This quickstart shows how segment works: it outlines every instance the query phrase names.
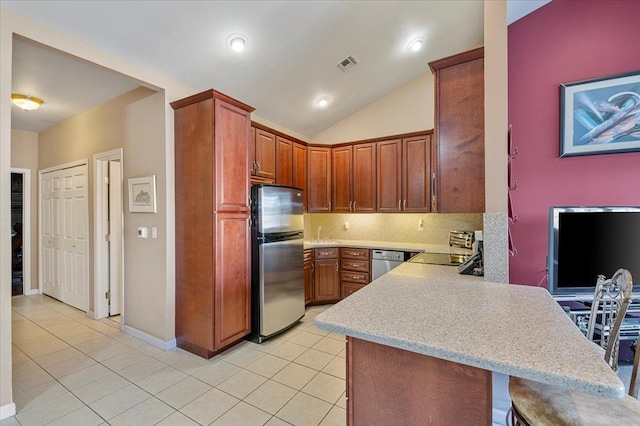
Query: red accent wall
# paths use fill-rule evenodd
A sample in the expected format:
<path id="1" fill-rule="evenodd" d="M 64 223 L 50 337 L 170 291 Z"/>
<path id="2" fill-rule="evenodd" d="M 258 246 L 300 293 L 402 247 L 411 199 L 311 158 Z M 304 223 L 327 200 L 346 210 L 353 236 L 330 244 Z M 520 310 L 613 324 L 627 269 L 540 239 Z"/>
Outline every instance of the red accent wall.
<path id="1" fill-rule="evenodd" d="M 563 158 L 559 158 L 559 84 L 636 71 L 640 70 L 640 0 L 555 0 L 510 25 L 508 29 L 508 79 L 509 121 L 512 125 L 512 144 L 520 150 L 517 158 L 512 161 L 513 178 L 518 181 L 518 188 L 511 193 L 516 222 L 510 226 L 517 256 L 510 258 L 510 283 L 536 285 L 545 277 L 548 236 L 548 208 L 553 205 L 640 205 L 640 152 Z"/>

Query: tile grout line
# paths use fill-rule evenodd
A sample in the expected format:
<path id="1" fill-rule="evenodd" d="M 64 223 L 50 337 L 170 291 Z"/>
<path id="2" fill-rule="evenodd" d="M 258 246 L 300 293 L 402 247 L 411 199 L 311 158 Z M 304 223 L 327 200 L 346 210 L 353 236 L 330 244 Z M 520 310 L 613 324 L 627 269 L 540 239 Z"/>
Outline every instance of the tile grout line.
<path id="1" fill-rule="evenodd" d="M 130 348 L 126 353 L 134 351 L 138 352 L 146 357 L 150 357 L 164 365 L 161 369 L 137 379 L 138 382 L 168 367 L 170 367 L 186 375 L 184 379 L 160 391 L 166 390 L 189 377 L 194 379 L 205 385 L 224 393 L 238 400 L 235 404 L 215 419 L 214 422 L 223 416 L 232 409 L 242 402 L 270 416 L 270 419 L 275 418 L 288 423 L 286 420 L 277 417 L 277 413 L 281 411 L 295 396 L 301 393 L 310 397 L 317 399 L 330 405 L 330 408 L 320 421 L 320 424 L 338 404 L 342 395 L 333 403 L 301 390 L 322 373 L 330 377 L 340 380 L 345 380 L 341 377 L 327 372 L 321 371 L 341 356 L 318 349 L 313 346 L 325 338 L 332 338 L 327 335 L 323 335 L 306 331 L 309 333 L 320 336 L 320 339 L 310 346 L 303 345 L 285 340 L 278 345 L 266 352 L 247 346 L 245 347 L 258 352 L 263 352 L 260 357 L 245 366 L 242 366 L 226 360 L 233 352 L 225 356 L 221 356 L 217 361 L 224 361 L 239 369 L 221 382 L 213 386 L 193 375 L 207 367 L 198 368 L 195 372 L 189 373 L 174 366 L 181 361 L 168 363 L 153 356 L 139 349 L 144 345 L 132 346 L 98 330 L 85 324 L 72 316 L 67 315 L 62 308 L 61 310 L 54 309 L 39 300 L 34 300 L 29 298 L 31 303 L 38 303 L 44 308 L 63 316 L 102 335 L 103 336 L 83 342 L 77 343 L 77 345 L 81 345 L 103 337 L 113 340 L 113 344 L 120 343 Z M 153 394 L 147 391 L 139 385 L 103 363 L 122 354 L 117 354 L 100 361 L 90 356 L 89 353 L 98 351 L 102 348 L 90 351 L 79 349 L 73 344 L 64 338 L 56 335 L 32 319 L 16 310 L 15 313 L 30 323 L 30 327 L 37 327 L 57 339 L 63 342 L 70 348 L 76 349 L 79 353 L 95 362 L 95 364 L 81 369 L 65 375 L 66 376 L 79 372 L 94 365 L 100 365 L 124 380 L 129 384 L 132 384 L 142 391 L 149 395 L 149 397 L 113 417 L 114 418 L 123 413 L 143 403 L 151 398 L 157 399 L 162 403 L 171 408 L 174 411 L 159 421 L 160 422 L 177 412 L 194 421 L 196 420 L 188 416 L 179 409 L 176 409 L 158 398 Z M 270 380 L 295 391 L 295 392 L 278 410 L 275 414 L 271 414 L 252 404 L 246 401 L 246 398 Z M 243 398 L 238 398 L 218 387 L 220 385 L 241 372 L 241 370 L 261 377 L 267 380 Z M 299 389 L 294 388 L 278 381 L 272 378 L 288 366 L 293 364 L 312 370 L 314 373 L 306 383 Z M 275 372 L 271 377 L 249 370 L 248 367 L 267 354 L 287 362 L 287 364 Z M 295 361 L 305 353 L 311 349 L 333 357 L 325 364 L 319 368 L 312 368 Z M 291 360 L 271 353 L 276 348 L 287 342 L 305 348 L 302 353 Z M 56 378 L 51 375 L 47 369 L 32 357 L 24 352 L 18 345 L 13 345 L 29 359 L 41 368 L 54 381 L 60 384 L 66 391 L 70 393 L 84 405 L 97 415 L 100 419 L 108 423 L 109 422 L 100 415 L 91 407 L 83 401 L 78 398 L 73 391 Z M 289 337 L 290 339 L 303 332 L 312 325 L 312 323 L 302 328 L 296 333 Z M 118 391 L 118 389 L 101 397 L 97 401 Z M 82 385 L 84 386 L 99 381 L 99 378 Z M 184 407 L 199 397 L 198 396 L 181 407 Z M 41 355 L 44 357 L 59 351 L 55 351 L 48 354 Z M 51 367 L 67 360 L 65 360 L 48 366 Z M 241 351 L 244 348 L 240 348 L 235 351 Z M 138 363 L 123 368 L 128 368 Z M 61 351 L 69 348 L 59 349 Z M 337 338 L 332 340 L 340 341 Z M 101 324 L 108 325 L 100 321 Z M 71 413 L 66 413 L 63 417 Z M 57 420 L 60 418 L 52 420 L 52 422 Z M 142 360 L 137 363 L 144 362 Z M 17 418 L 15 419 L 21 424 Z"/>

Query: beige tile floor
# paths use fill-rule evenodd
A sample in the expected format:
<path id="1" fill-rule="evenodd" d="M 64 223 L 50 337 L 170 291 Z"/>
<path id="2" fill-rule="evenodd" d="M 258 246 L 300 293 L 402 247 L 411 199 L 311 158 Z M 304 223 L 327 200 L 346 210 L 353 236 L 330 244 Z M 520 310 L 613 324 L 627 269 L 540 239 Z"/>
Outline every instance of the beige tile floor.
<path id="1" fill-rule="evenodd" d="M 119 331 L 119 322 L 111 320 L 94 321 L 85 314 L 44 295 L 13 297 L 12 333 L 13 351 L 13 396 L 17 409 L 16 416 L 0 421 L 0 425 L 36 426 L 41 425 L 82 426 L 105 425 L 270 425 L 342 425 L 346 424 L 345 401 L 345 337 L 313 327 L 313 318 L 327 307 L 315 307 L 308 309 L 303 321 L 291 330 L 262 344 L 244 341 L 210 360 L 203 359 L 177 348 L 169 351 L 163 351 Z"/>

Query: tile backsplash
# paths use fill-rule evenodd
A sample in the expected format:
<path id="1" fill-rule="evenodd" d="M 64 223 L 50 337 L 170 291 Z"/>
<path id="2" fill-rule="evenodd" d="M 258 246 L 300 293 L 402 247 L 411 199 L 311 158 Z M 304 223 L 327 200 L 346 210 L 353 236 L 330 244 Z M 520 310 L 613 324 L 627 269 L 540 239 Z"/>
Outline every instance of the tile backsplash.
<path id="1" fill-rule="evenodd" d="M 322 227 L 320 238 L 325 239 L 332 237 L 337 240 L 371 240 L 397 242 L 448 244 L 448 234 L 450 230 L 483 230 L 483 217 L 482 213 L 457 214 L 433 213 L 359 214 L 316 213 L 304 214 L 304 222 L 305 240 L 318 239 L 318 226 Z M 423 225 L 423 230 L 419 230 L 420 220 Z M 345 222 L 348 222 L 349 229 L 345 229 Z"/>

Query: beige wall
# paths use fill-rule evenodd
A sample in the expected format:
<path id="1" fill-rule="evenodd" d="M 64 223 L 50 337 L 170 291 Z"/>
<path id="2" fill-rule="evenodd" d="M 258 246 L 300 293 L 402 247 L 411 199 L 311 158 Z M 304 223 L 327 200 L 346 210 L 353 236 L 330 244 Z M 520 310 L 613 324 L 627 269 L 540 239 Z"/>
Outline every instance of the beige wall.
<path id="1" fill-rule="evenodd" d="M 130 213 L 128 207 L 128 187 L 126 184 L 123 193 L 124 207 L 124 318 L 127 325 L 166 341 L 173 338 L 173 333 L 169 336 L 161 334 L 167 320 L 171 325 L 172 332 L 175 306 L 172 295 L 176 286 L 171 286 L 168 293 L 164 287 L 167 277 L 167 272 L 158 262 L 164 255 L 167 249 L 166 209 L 160 208 L 156 214 L 144 213 Z M 129 125 L 126 129 L 126 142 L 124 148 L 123 174 L 125 184 L 128 178 L 156 175 L 157 205 L 162 207 L 167 203 L 165 163 L 166 153 L 156 148 L 162 144 L 165 139 L 164 116 L 164 94 L 158 93 L 152 96 L 144 98 L 127 106 L 126 114 Z M 137 237 L 137 229 L 142 226 L 148 227 L 149 239 L 141 239 Z M 158 239 L 151 239 L 151 227 L 158 228 Z"/>
<path id="2" fill-rule="evenodd" d="M 11 321 L 12 317 L 11 304 L 11 215 L 10 202 L 0 202 L 0 418 L 6 417 L 15 412 L 15 405 L 12 399 L 12 364 Z M 10 200 L 11 136 L 11 106 L 10 102 L 11 88 L 11 71 L 12 37 L 9 25 L 5 25 L 6 17 L 4 8 L 0 14 L 0 70 L 0 200 Z"/>
<path id="3" fill-rule="evenodd" d="M 485 91 L 485 203 L 487 212 L 507 212 L 507 130 L 508 126 L 507 99 L 507 81 L 508 77 L 507 54 L 507 19 L 506 2 L 498 1 L 486 1 L 484 6 L 485 16 L 484 25 L 485 57 L 484 61 Z"/>
<path id="4" fill-rule="evenodd" d="M 11 136 L 11 124 L 10 105 L 12 62 L 12 39 L 14 34 L 19 35 L 113 70 L 134 79 L 142 85 L 160 90 L 163 108 L 158 119 L 163 129 L 164 137 L 160 140 L 154 139 L 153 149 L 163 160 L 157 175 L 162 175 L 166 185 L 158 188 L 158 198 L 163 200 L 164 204 L 158 204 L 158 212 L 164 212 L 165 243 L 157 242 L 160 253 L 155 262 L 146 264 L 144 270 L 138 272 L 136 278 L 147 296 L 143 299 L 130 301 L 126 309 L 135 309 L 136 302 L 144 312 L 153 312 L 154 324 L 147 330 L 147 322 L 140 325 L 150 336 L 161 342 L 167 342 L 174 338 L 173 311 L 173 303 L 175 280 L 174 268 L 175 248 L 173 219 L 174 215 L 174 190 L 173 163 L 174 159 L 173 112 L 168 103 L 193 94 L 196 90 L 109 53 L 84 43 L 6 10 L 2 9 L 0 16 L 0 111 L 0 199 L 10 199 Z M 10 203 L 0 203 L 0 406 L 4 415 L 12 410 L 11 351 L 11 285 L 10 262 Z M 151 283 L 146 277 L 157 269 L 164 269 L 163 281 Z M 145 171 L 128 169 L 127 173 L 140 177 Z M 135 257 L 135 248 L 125 255 Z M 125 166 L 127 155 L 125 150 Z"/>
<path id="5" fill-rule="evenodd" d="M 24 182 L 24 186 L 30 185 L 30 192 L 31 211 L 30 218 L 30 254 L 23 253 L 23 256 L 27 255 L 30 256 L 30 283 L 24 282 L 24 291 L 26 295 L 31 290 L 37 290 L 38 286 L 38 217 L 37 213 L 38 193 L 38 134 L 34 132 L 15 130 L 11 130 L 11 167 L 15 168 L 30 169 L 30 182 Z"/>
<path id="6" fill-rule="evenodd" d="M 139 100 L 156 93 L 150 89 L 142 87 L 122 95 L 104 104 L 79 114 L 53 126 L 39 134 L 39 170 L 46 169 L 60 165 L 86 159 L 88 160 L 89 204 L 89 231 L 91 246 L 93 248 L 94 216 L 94 169 L 93 158 L 94 154 L 100 153 L 123 147 L 135 142 L 128 140 L 128 131 L 131 121 L 128 115 L 128 107 Z M 94 256 L 89 256 L 89 310 L 94 312 Z M 150 150 L 153 156 L 164 153 L 160 150 Z M 126 150 L 123 161 L 126 167 L 128 158 Z M 128 262 L 125 258 L 125 270 Z"/>
<path id="7" fill-rule="evenodd" d="M 319 133 L 311 138 L 310 142 L 332 144 L 367 139 L 412 132 L 433 129 L 434 125 L 434 80 L 432 74 L 425 63 L 426 70 L 423 75 L 388 94 L 331 127 Z"/>
<path id="8" fill-rule="evenodd" d="M 332 237 L 340 241 L 347 240 L 370 240 L 396 242 L 438 244 L 448 244 L 448 234 L 450 230 L 480 230 L 483 226 L 483 217 L 482 213 L 466 214 L 416 213 L 384 214 L 349 214 L 327 213 L 304 214 L 305 240 L 317 239 L 318 226 L 322 226 L 321 239 Z M 418 224 L 419 220 L 423 220 L 424 230 L 418 230 Z M 349 230 L 344 229 L 344 222 L 349 222 Z"/>

